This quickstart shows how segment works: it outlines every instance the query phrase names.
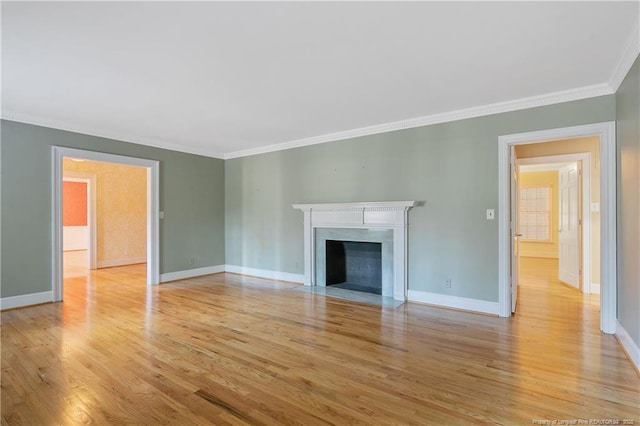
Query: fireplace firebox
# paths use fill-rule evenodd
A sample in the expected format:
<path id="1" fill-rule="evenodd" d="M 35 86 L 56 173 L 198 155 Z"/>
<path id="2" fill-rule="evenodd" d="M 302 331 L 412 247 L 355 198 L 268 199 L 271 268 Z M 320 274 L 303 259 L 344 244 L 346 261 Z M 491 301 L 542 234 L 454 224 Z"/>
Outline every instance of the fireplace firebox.
<path id="1" fill-rule="evenodd" d="M 374 242 L 340 241 L 331 240 L 326 240 L 325 244 L 326 256 L 325 254 L 326 272 L 325 276 L 326 285 L 350 290 L 361 291 L 376 294 L 382 294 L 382 244 Z"/>

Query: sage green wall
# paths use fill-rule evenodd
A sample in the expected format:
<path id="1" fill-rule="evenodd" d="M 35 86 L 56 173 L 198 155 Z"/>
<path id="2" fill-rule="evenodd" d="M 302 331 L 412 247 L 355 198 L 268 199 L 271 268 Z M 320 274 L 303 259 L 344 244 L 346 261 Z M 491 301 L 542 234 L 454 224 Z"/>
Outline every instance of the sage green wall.
<path id="1" fill-rule="evenodd" d="M 640 66 L 638 57 L 616 94 L 618 173 L 617 215 L 618 281 L 618 320 L 638 346 L 640 346 L 640 161 Z"/>
<path id="2" fill-rule="evenodd" d="M 225 164 L 226 264 L 299 274 L 303 274 L 303 217 L 301 212 L 291 208 L 292 203 L 404 200 L 421 200 L 425 205 L 411 209 L 409 215 L 409 289 L 447 294 L 498 302 L 498 220 L 486 221 L 485 210 L 498 208 L 498 136 L 508 134 L 615 120 L 615 95 L 380 134 L 229 160 Z M 448 278 L 452 279 L 452 289 L 446 289 L 443 282 Z"/>
<path id="3" fill-rule="evenodd" d="M 1 125 L 1 218 L 1 298 L 51 290 L 51 147 L 55 145 L 156 160 L 160 161 L 160 207 L 165 213 L 165 219 L 160 221 L 160 273 L 224 264 L 224 161 L 216 159 L 25 124 L 2 120 Z M 189 257 L 195 257 L 195 264 L 189 264 Z"/>

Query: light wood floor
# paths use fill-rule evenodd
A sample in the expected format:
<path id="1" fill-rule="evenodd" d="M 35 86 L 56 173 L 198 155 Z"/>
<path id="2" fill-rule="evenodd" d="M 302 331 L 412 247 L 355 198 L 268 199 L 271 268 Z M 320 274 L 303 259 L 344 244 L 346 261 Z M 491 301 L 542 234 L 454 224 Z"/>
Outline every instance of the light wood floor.
<path id="1" fill-rule="evenodd" d="M 75 250 L 73 251 L 67 251 L 63 252 L 63 274 L 64 278 L 79 277 L 86 276 L 89 274 L 88 265 L 88 250 Z"/>
<path id="2" fill-rule="evenodd" d="M 395 309 L 360 304 L 295 290 L 295 285 L 229 274 L 222 274 L 145 288 L 144 264 L 100 270 L 65 280 L 65 302 L 3 312 L 2 318 L 2 423 L 33 425 L 78 424 L 376 424 L 531 424 L 537 419 L 632 419 L 639 425 L 640 380 L 613 336 L 598 332 L 598 301 L 568 288 L 541 273 L 548 265 L 525 261 L 518 314 L 512 320 L 409 303 Z"/>

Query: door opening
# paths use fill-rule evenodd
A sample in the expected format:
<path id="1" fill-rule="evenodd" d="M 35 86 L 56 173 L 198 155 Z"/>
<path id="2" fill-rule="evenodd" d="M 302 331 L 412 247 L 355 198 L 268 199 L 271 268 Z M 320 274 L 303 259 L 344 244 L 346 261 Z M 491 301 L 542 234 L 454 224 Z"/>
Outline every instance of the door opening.
<path id="1" fill-rule="evenodd" d="M 600 327 L 603 332 L 615 334 L 616 322 L 616 229 L 615 196 L 616 192 L 615 153 L 615 122 L 588 125 L 501 136 L 499 142 L 499 296 L 500 316 L 511 316 L 513 299 L 518 294 L 512 295 L 512 279 L 513 239 L 519 231 L 513 227 L 511 208 L 511 192 L 513 188 L 512 149 L 519 145 L 530 145 L 553 141 L 594 136 L 598 138 L 600 157 L 600 232 L 600 260 L 598 265 L 600 269 L 600 286 L 601 294 Z M 583 280 L 588 283 L 585 279 L 583 270 Z"/>
<path id="2" fill-rule="evenodd" d="M 97 269 L 97 239 L 96 232 L 97 222 L 96 213 L 97 209 L 96 202 L 96 174 L 68 171 L 64 171 L 63 176 L 63 252 L 84 250 L 85 254 L 77 253 L 73 257 L 78 269 L 86 264 L 86 269 Z M 76 186 L 76 193 L 73 192 L 73 186 Z M 72 190 L 71 194 L 66 193 L 70 189 Z M 77 187 L 78 184 L 84 184 L 84 186 Z M 71 200 L 66 199 L 71 195 Z"/>
<path id="3" fill-rule="evenodd" d="M 159 162 L 157 161 L 75 149 L 53 146 L 52 151 L 52 216 L 53 220 L 52 245 L 52 284 L 54 301 L 61 301 L 63 297 L 63 231 L 62 188 L 64 173 L 63 161 L 65 157 L 102 162 L 144 167 L 146 171 L 146 252 L 145 258 L 147 266 L 147 285 L 154 285 L 159 284 Z M 91 266 L 100 267 L 95 259 L 97 250 L 93 250 L 89 262 L 95 261 Z M 95 208 L 92 215 L 95 224 Z M 95 235 L 92 244 L 95 244 Z M 110 266 L 106 264 L 102 266 Z"/>

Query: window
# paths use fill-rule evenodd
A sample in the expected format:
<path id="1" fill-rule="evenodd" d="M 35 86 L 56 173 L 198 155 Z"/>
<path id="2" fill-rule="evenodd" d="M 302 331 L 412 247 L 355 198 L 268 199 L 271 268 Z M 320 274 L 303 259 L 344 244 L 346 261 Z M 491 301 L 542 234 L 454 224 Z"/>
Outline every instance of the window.
<path id="1" fill-rule="evenodd" d="M 529 187 L 520 189 L 519 210 L 519 230 L 522 235 L 522 240 L 537 241 L 551 241 L 551 186 L 544 187 Z"/>

